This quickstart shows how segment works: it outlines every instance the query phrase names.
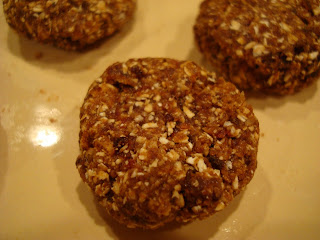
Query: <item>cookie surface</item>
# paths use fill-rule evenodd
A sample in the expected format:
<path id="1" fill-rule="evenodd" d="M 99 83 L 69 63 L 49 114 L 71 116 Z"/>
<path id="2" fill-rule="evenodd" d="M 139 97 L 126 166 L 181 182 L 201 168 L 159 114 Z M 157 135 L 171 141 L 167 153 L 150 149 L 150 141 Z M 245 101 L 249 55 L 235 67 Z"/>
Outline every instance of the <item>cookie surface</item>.
<path id="1" fill-rule="evenodd" d="M 106 69 L 102 76 L 95 81 L 89 89 L 80 112 L 80 154 L 76 162 L 81 177 L 91 188 L 98 200 L 115 219 L 129 227 L 138 227 L 152 229 L 159 227 L 170 221 L 186 222 L 207 217 L 224 208 L 252 179 L 257 163 L 257 152 L 259 136 L 259 125 L 251 107 L 245 101 L 244 95 L 231 83 L 226 82 L 193 63 L 159 58 L 147 58 L 145 59 L 132 59 L 124 63 L 116 63 Z"/>
<path id="2" fill-rule="evenodd" d="M 129 19 L 132 15 L 135 7 L 135 0 L 21 0 L 17 1 L 11 0 L 3 0 L 6 19 L 9 25 L 13 27 L 18 33 L 43 43 L 49 43 L 61 48 L 69 50 L 79 50 L 91 45 L 99 40 L 111 35 L 122 27 Z"/>
<path id="3" fill-rule="evenodd" d="M 236 0 L 232 1 L 226 0 L 206 0 L 201 3 L 200 11 L 194 27 L 195 37 L 200 50 L 218 71 L 243 90 L 250 89 L 263 92 L 283 95 L 297 92 L 314 82 L 319 76 L 320 62 L 320 8 L 318 0 L 287 0 L 283 1 L 277 0 Z"/>

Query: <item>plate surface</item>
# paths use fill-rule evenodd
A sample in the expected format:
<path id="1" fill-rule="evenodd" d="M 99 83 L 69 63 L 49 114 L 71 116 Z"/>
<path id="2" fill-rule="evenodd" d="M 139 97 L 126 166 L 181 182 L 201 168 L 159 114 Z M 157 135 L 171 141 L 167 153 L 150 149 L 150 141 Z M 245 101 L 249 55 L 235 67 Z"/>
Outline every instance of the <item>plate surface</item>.
<path id="1" fill-rule="evenodd" d="M 245 191 L 241 194 L 223 211 L 208 219 L 179 227 L 171 226 L 153 232 L 127 229 L 112 221 L 95 202 L 90 191 L 82 182 L 75 167 L 75 161 L 78 154 L 79 110 L 87 90 L 92 81 L 101 74 L 107 66 L 117 61 L 124 61 L 133 57 L 168 57 L 192 60 L 209 68 L 195 46 L 192 29 L 198 10 L 200 0 L 165 0 L 159 1 L 139 0 L 134 20 L 120 32 L 105 41 L 99 48 L 82 53 L 67 52 L 20 37 L 5 24 L 2 3 L 0 9 L 0 188 L 0 239 L 140 239 L 229 239 L 320 239 L 320 189 L 317 185 L 320 174 L 320 81 L 296 95 L 281 98 L 267 97 L 250 97 L 248 101 L 252 104 L 261 126 L 261 134 L 258 158 L 258 167 L 255 176 Z"/>

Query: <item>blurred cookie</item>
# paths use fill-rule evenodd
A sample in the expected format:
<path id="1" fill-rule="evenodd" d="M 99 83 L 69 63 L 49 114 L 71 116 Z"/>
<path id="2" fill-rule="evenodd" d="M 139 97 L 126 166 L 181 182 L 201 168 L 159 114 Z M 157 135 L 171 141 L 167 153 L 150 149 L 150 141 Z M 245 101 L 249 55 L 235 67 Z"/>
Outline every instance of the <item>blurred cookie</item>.
<path id="1" fill-rule="evenodd" d="M 239 92 L 233 84 L 229 83 L 191 62 L 157 58 L 146 58 L 144 59 L 132 59 L 126 62 L 112 64 L 90 87 L 81 109 L 80 118 L 80 154 L 76 162 L 81 177 L 90 187 L 99 201 L 111 215 L 121 223 L 133 228 L 138 227 L 149 229 L 155 229 L 171 221 L 186 222 L 207 217 L 224 208 L 251 180 L 257 165 L 257 154 L 259 135 L 259 125 L 250 105 L 246 103 L 244 94 Z"/>
<path id="2" fill-rule="evenodd" d="M 201 3 L 200 11 L 194 27 L 195 37 L 200 50 L 218 71 L 240 88 L 246 90 L 253 90 L 282 95 L 295 93 L 309 85 L 319 77 L 320 60 L 320 8 L 318 0 L 243 0 L 206 0 Z"/>
<path id="3" fill-rule="evenodd" d="M 135 0 L 43 0 L 21 0 L 17 1 L 11 0 L 3 0 L 4 10 L 7 22 L 12 27 L 19 33 L 23 35 L 36 40 L 42 43 L 49 43 L 61 48 L 68 50 L 79 50 L 91 45 L 99 40 L 111 35 L 125 24 L 133 14 L 135 6 Z"/>

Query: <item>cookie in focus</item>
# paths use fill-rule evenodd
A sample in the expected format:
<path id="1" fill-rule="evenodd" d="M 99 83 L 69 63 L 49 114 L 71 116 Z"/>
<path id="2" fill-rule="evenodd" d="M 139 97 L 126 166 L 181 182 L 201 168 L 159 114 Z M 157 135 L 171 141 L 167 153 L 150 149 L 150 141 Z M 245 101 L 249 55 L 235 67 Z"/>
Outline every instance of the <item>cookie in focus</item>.
<path id="1" fill-rule="evenodd" d="M 244 95 L 232 84 L 200 67 L 192 62 L 161 58 L 145 58 L 141 59 L 131 59 L 126 62 L 112 64 L 90 87 L 80 111 L 80 154 L 76 161 L 76 165 L 81 177 L 89 186 L 100 203 L 112 217 L 131 228 L 154 229 L 173 221 L 182 223 L 205 218 L 225 208 L 245 187 L 252 180 L 257 164 L 257 155 L 259 136 L 259 124 L 250 105 L 246 103 Z"/>

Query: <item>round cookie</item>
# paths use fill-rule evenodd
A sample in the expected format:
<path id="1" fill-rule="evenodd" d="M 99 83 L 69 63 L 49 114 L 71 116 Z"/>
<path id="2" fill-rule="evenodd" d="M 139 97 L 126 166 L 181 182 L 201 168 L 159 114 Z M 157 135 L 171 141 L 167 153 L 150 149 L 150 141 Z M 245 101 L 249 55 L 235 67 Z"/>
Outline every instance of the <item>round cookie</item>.
<path id="1" fill-rule="evenodd" d="M 205 70 L 192 62 L 158 58 L 146 58 L 144 59 L 132 59 L 124 63 L 116 63 L 109 67 L 90 87 L 81 108 L 80 119 L 80 154 L 76 161 L 76 165 L 83 181 L 88 184 L 103 207 L 118 221 L 132 228 L 139 227 L 149 229 L 155 229 L 170 221 L 186 222 L 207 217 L 224 208 L 238 194 L 242 191 L 252 178 L 257 165 L 257 152 L 259 136 L 259 125 L 250 105 L 246 103 L 244 95 L 232 84 Z"/>
<path id="2" fill-rule="evenodd" d="M 318 0 L 287 0 L 283 1 L 261 0 L 204 0 L 200 7 L 200 11 L 194 27 L 195 37 L 200 50 L 216 69 L 220 73 L 237 85 L 241 89 L 259 91 L 279 95 L 292 94 L 308 86 L 319 77 L 320 63 L 320 8 Z"/>
<path id="3" fill-rule="evenodd" d="M 7 22 L 11 26 L 19 33 L 23 35 L 36 40 L 42 43 L 49 43 L 61 48 L 68 50 L 80 50 L 112 34 L 123 26 L 133 14 L 135 6 L 135 0 L 27 0 L 21 0 L 17 1 L 11 0 L 3 0 L 4 10 Z"/>

